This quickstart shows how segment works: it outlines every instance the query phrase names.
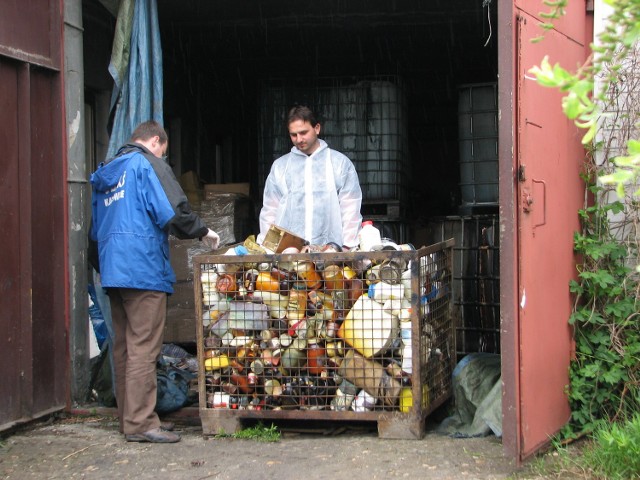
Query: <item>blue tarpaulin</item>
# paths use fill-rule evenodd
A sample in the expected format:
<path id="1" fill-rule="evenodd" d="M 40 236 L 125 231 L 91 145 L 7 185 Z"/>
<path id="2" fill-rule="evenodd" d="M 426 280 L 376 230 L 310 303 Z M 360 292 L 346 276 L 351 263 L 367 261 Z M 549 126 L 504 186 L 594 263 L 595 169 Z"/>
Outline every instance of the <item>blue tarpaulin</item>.
<path id="1" fill-rule="evenodd" d="M 111 104 L 113 123 L 106 159 L 113 157 L 120 146 L 127 142 L 136 126 L 145 121 L 154 120 L 163 125 L 163 96 L 162 53 L 156 0 L 123 0 L 120 5 L 109 70 L 115 82 Z"/>

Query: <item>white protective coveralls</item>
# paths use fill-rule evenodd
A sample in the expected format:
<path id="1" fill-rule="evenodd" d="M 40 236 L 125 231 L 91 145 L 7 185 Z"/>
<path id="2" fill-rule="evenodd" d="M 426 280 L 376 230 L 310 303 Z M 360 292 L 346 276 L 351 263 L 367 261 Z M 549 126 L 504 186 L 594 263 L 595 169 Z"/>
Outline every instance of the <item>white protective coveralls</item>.
<path id="1" fill-rule="evenodd" d="M 257 240 L 261 243 L 272 224 L 288 230 L 315 245 L 322 245 L 332 242 L 352 248 L 358 245 L 358 233 L 363 219 L 360 213 L 362 194 L 356 170 L 349 158 L 337 151 L 330 149 L 324 140 L 318 139 L 320 146 L 309 157 L 296 147 L 292 147 L 291 152 L 275 160 L 265 183 L 262 209 L 259 217 L 260 233 Z"/>

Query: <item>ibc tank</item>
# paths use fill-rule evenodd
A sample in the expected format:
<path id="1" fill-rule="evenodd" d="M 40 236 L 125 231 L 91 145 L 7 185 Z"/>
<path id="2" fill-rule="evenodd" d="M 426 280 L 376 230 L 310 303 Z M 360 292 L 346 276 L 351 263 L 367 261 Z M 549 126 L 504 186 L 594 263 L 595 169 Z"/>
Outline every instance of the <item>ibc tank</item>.
<path id="1" fill-rule="evenodd" d="M 497 82 L 460 85 L 459 90 L 458 115 L 459 128 L 458 132 L 460 161 L 460 182 L 462 202 L 462 206 L 474 206 L 497 205 L 498 201 L 498 133 Z"/>

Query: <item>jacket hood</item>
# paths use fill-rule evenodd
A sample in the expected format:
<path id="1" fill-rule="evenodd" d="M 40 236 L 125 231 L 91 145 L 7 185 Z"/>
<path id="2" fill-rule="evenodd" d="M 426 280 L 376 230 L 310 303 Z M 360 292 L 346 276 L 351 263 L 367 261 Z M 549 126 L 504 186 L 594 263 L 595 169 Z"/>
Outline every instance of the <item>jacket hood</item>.
<path id="1" fill-rule="evenodd" d="M 106 161 L 99 165 L 98 169 L 91 175 L 90 182 L 97 191 L 101 192 L 105 192 L 117 186 L 127 166 L 128 161 L 134 153 L 151 154 L 144 146 L 135 143 L 133 144 L 127 144 L 121 147 L 115 157 Z"/>
<path id="2" fill-rule="evenodd" d="M 105 192 L 117 186 L 120 179 L 125 171 L 129 159 L 131 155 L 125 155 L 123 156 L 114 158 L 110 162 L 101 164 L 95 172 L 91 176 L 90 182 L 97 191 L 101 192 Z"/>

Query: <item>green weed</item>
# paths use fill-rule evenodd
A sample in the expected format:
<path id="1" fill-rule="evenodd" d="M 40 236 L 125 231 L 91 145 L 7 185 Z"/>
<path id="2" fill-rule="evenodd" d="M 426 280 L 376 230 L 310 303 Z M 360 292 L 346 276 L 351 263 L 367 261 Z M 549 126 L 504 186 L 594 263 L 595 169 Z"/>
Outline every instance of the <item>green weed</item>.
<path id="1" fill-rule="evenodd" d="M 266 427 L 262 422 L 258 422 L 254 427 L 247 428 L 232 434 L 228 434 L 223 431 L 219 432 L 215 437 L 216 438 L 250 439 L 261 442 L 276 442 L 280 440 L 281 434 L 273 423 L 270 427 Z"/>
<path id="2" fill-rule="evenodd" d="M 636 413 L 630 420 L 623 422 L 610 424 L 603 422 L 599 424 L 593 435 L 593 441 L 589 447 L 585 449 L 582 461 L 584 465 L 592 470 L 600 478 L 619 480 L 636 479 L 640 478 L 640 414 Z"/>

